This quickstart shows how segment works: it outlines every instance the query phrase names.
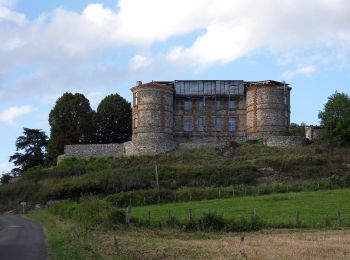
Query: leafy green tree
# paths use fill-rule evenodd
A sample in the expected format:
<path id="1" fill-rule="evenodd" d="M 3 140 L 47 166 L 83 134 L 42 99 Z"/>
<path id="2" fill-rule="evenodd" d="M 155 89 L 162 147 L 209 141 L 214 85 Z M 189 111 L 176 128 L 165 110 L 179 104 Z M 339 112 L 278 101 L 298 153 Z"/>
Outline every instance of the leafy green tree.
<path id="1" fill-rule="evenodd" d="M 64 93 L 63 96 L 58 99 L 54 107 L 49 114 L 49 123 L 51 127 L 51 133 L 48 148 L 47 162 L 52 165 L 56 164 L 57 160 L 57 156 L 64 153 L 64 145 L 73 144 L 86 144 L 95 142 L 95 128 L 93 122 L 94 111 L 91 109 L 89 100 L 82 94 L 76 93 L 77 94 L 68 93 Z"/>
<path id="2" fill-rule="evenodd" d="M 1 184 L 8 184 L 10 182 L 11 178 L 12 178 L 10 174 L 6 173 L 8 174 L 3 174 L 0 179 Z"/>
<path id="3" fill-rule="evenodd" d="M 97 134 L 97 138 L 99 143 L 120 143 L 131 140 L 132 128 L 132 113 L 131 104 L 119 95 L 117 94 L 106 96 L 103 100 L 102 100 L 97 109 L 95 116 L 95 121 Z"/>
<path id="4" fill-rule="evenodd" d="M 14 175 L 17 175 L 30 168 L 38 165 L 42 165 L 44 163 L 46 151 L 47 150 L 48 138 L 44 131 L 37 129 L 24 128 L 23 135 L 18 137 L 16 141 L 16 153 L 10 157 L 9 161 L 14 163 L 14 164 L 18 168 L 14 168 L 11 173 Z"/>
<path id="5" fill-rule="evenodd" d="M 305 137 L 305 123 L 301 123 L 300 125 L 296 123 L 291 123 L 290 126 L 290 132 L 292 136 L 298 136 Z"/>
<path id="6" fill-rule="evenodd" d="M 320 112 L 318 116 L 321 120 L 321 124 L 326 130 L 326 135 L 331 138 L 341 140 L 350 140 L 350 99 L 347 94 L 335 92 L 334 94 L 329 97 L 327 102 L 324 106 L 324 110 Z"/>

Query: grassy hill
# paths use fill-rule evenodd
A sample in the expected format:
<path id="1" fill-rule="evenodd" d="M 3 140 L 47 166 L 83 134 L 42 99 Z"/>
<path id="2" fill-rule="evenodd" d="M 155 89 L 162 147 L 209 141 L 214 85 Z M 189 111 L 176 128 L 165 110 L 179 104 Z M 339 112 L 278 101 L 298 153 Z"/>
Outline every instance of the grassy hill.
<path id="1" fill-rule="evenodd" d="M 247 255 L 256 256 L 256 251 L 242 251 L 241 237 L 235 238 L 228 234 L 216 239 L 214 234 L 207 231 L 251 231 L 269 228 L 341 228 L 350 226 L 350 209 L 347 199 L 350 194 L 350 175 L 349 168 L 350 160 L 349 145 L 332 145 L 325 143 L 315 143 L 309 146 L 284 149 L 267 147 L 256 143 L 232 143 L 221 149 L 211 148 L 199 150 L 177 151 L 158 156 L 140 156 L 117 158 L 92 158 L 87 160 L 67 159 L 57 166 L 49 169 L 38 167 L 24 173 L 21 179 L 16 183 L 0 186 L 0 205 L 3 210 L 15 208 L 21 200 L 31 203 L 45 203 L 49 200 L 62 200 L 41 211 L 35 211 L 29 216 L 43 222 L 48 231 L 48 240 L 55 259 L 135 259 L 184 258 L 188 257 L 208 259 L 219 256 L 226 257 L 236 256 L 245 260 Z M 132 206 L 131 225 L 125 225 L 126 215 L 126 208 L 131 202 Z M 221 250 L 222 239 L 229 241 L 234 246 L 230 252 Z M 157 165 L 159 176 L 159 188 L 157 187 L 155 177 L 155 165 Z M 267 238 L 262 234 L 257 234 L 256 241 L 264 241 L 273 237 Z M 279 242 L 276 241 L 276 256 L 281 252 Z M 208 248 L 211 243 L 216 243 L 217 251 Z M 299 244 L 305 246 L 305 240 L 301 240 Z M 318 240 L 321 235 L 316 234 L 314 239 Z M 250 234 L 249 242 L 256 235 Z M 199 246 L 193 248 L 193 241 Z M 189 209 L 193 211 L 189 219 Z M 295 241 L 294 237 L 285 241 Z M 270 246 L 270 242 L 260 247 Z M 183 230 L 196 232 L 178 232 Z M 321 255 L 330 255 L 326 252 Z"/>
<path id="2" fill-rule="evenodd" d="M 176 151 L 157 156 L 136 156 L 117 158 L 112 157 L 104 158 L 92 158 L 87 160 L 75 159 L 65 159 L 58 167 L 48 168 L 36 167 L 24 173 L 18 182 L 0 186 L 0 205 L 4 208 L 12 207 L 22 201 L 27 201 L 31 203 L 44 203 L 49 200 L 66 199 L 72 199 L 79 200 L 81 196 L 92 195 L 103 197 L 109 196 L 109 201 L 124 207 L 132 199 L 135 205 L 151 204 L 161 202 L 210 199 L 228 197 L 233 193 L 237 196 L 295 191 L 326 189 L 350 186 L 349 166 L 350 162 L 349 146 L 317 143 L 308 146 L 284 149 L 267 147 L 263 145 L 254 143 L 232 143 L 221 149 L 211 148 L 198 150 Z M 160 190 L 156 189 L 155 172 L 155 164 L 158 168 Z"/>

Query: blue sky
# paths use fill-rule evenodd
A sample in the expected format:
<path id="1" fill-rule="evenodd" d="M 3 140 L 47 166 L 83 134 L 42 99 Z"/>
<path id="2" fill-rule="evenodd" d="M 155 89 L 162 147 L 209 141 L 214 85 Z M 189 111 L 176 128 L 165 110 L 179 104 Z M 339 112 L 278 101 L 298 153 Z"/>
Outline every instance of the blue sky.
<path id="1" fill-rule="evenodd" d="M 200 79 L 284 80 L 292 85 L 291 121 L 297 123 L 318 124 L 317 116 L 329 96 L 336 91 L 349 94 L 350 86 L 350 2 L 346 0 L 263 0 L 112 0 L 102 1 L 76 0 L 72 1 L 42 0 L 0 0 L 0 174 L 12 169 L 8 159 L 15 151 L 15 140 L 22 132 L 23 127 L 44 129 L 49 135 L 48 115 L 58 97 L 65 92 L 80 92 L 88 97 L 94 109 L 107 94 L 118 93 L 131 102 L 130 89 L 137 80 L 145 82 L 153 80 Z"/>

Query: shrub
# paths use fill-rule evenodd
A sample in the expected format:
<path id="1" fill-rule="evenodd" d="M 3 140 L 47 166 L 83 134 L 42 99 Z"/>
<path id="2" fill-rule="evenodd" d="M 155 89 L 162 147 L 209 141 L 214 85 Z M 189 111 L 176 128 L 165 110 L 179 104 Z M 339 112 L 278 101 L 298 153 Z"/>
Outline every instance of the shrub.
<path id="1" fill-rule="evenodd" d="M 111 209 L 110 205 L 106 202 L 102 200 L 98 200 L 92 197 L 93 198 L 87 198 L 82 201 L 77 208 L 73 217 L 73 219 L 83 230 L 87 231 L 93 229 L 97 226 L 101 224 L 106 220 Z"/>
<path id="2" fill-rule="evenodd" d="M 165 223 L 166 223 L 167 227 L 168 226 L 176 228 L 174 227 L 180 227 L 181 225 L 181 223 L 178 218 L 177 218 L 171 214 L 169 213 Z"/>
<path id="3" fill-rule="evenodd" d="M 107 220 L 108 223 L 113 225 L 118 224 L 125 224 L 126 216 L 125 212 L 119 209 L 113 209 L 108 213 Z"/>
<path id="4" fill-rule="evenodd" d="M 224 229 L 226 224 L 224 219 L 223 216 L 216 213 L 208 212 L 209 213 L 204 213 L 198 220 L 198 226 L 200 230 L 207 231 L 217 231 L 222 230 Z"/>
<path id="5" fill-rule="evenodd" d="M 73 218 L 74 214 L 78 207 L 78 204 L 74 202 L 66 200 L 65 200 L 57 203 L 55 203 L 49 207 L 49 211 L 54 214 L 66 220 L 70 220 Z"/>

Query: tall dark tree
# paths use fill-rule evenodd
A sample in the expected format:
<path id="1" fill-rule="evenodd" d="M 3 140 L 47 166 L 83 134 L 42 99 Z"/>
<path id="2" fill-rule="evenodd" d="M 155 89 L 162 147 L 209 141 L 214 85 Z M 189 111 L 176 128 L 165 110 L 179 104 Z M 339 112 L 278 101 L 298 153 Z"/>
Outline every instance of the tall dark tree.
<path id="1" fill-rule="evenodd" d="M 97 109 L 95 116 L 95 122 L 96 126 L 97 138 L 99 143 L 120 143 L 131 140 L 132 122 L 132 115 L 131 104 L 119 95 L 118 94 L 114 94 L 106 97 L 102 100 Z"/>
<path id="2" fill-rule="evenodd" d="M 9 161 L 14 163 L 14 164 L 18 168 L 14 168 L 11 173 L 14 175 L 17 175 L 26 170 L 32 167 L 43 164 L 44 162 L 48 142 L 48 138 L 44 131 L 37 129 L 24 128 L 23 135 L 18 137 L 16 141 L 16 153 L 10 157 Z"/>
<path id="3" fill-rule="evenodd" d="M 3 174 L 0 179 L 0 183 L 3 184 L 8 184 L 10 182 L 11 178 L 12 178 L 10 174 L 6 173 L 7 174 Z"/>
<path id="4" fill-rule="evenodd" d="M 324 107 L 323 111 L 319 113 L 319 117 L 321 120 L 321 124 L 326 130 L 326 135 L 331 138 L 341 140 L 350 140 L 350 99 L 347 94 L 335 92 L 334 94 L 329 97 L 327 102 Z"/>
<path id="5" fill-rule="evenodd" d="M 51 133 L 48 148 L 47 162 L 53 166 L 57 161 L 57 156 L 64 153 L 64 145 L 73 144 L 86 144 L 95 142 L 95 130 L 93 122 L 93 117 L 94 111 L 91 109 L 89 101 L 84 95 L 78 93 L 74 94 L 70 93 L 64 93 L 63 96 L 58 99 L 54 107 L 49 114 L 49 123 L 51 127 Z"/>

